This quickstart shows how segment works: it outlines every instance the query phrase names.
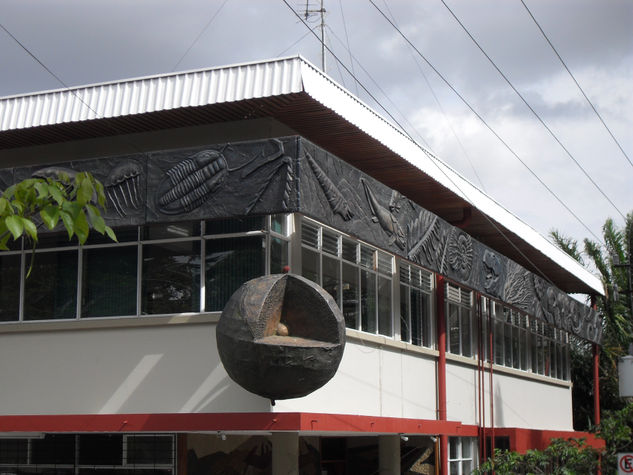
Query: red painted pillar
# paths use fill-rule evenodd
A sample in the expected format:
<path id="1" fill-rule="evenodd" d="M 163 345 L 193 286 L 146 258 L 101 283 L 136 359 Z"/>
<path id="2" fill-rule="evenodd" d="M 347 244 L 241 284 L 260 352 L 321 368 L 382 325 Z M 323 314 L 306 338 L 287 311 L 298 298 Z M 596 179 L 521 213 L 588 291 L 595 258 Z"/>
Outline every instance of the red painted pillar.
<path id="1" fill-rule="evenodd" d="M 438 392 L 438 420 L 447 420 L 446 385 L 446 330 L 445 307 L 445 286 L 443 277 L 436 274 L 436 297 L 437 319 L 437 341 L 439 354 L 438 359 L 437 382 Z M 448 475 L 448 436 L 444 434 L 440 434 L 440 475 Z"/>

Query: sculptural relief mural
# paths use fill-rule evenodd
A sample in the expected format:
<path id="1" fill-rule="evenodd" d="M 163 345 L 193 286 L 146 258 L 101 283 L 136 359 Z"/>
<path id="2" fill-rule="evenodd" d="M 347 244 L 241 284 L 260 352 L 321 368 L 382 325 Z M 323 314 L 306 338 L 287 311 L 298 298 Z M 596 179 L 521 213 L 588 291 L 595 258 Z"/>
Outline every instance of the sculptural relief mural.
<path id="1" fill-rule="evenodd" d="M 499 299 L 528 313 L 592 341 L 601 339 L 601 319 L 596 312 L 565 294 L 548 282 L 479 242 L 463 231 L 417 205 L 404 196 L 301 137 L 295 137 L 212 145 L 188 149 L 167 150 L 127 156 L 85 160 L 44 167 L 26 167 L 0 171 L 0 182 L 18 181 L 31 176 L 49 176 L 59 170 L 71 174 L 78 170 L 88 171 L 104 183 L 109 209 L 105 216 L 111 226 L 129 225 L 198 219 L 226 218 L 287 212 L 299 212 L 445 276 L 463 285 Z"/>

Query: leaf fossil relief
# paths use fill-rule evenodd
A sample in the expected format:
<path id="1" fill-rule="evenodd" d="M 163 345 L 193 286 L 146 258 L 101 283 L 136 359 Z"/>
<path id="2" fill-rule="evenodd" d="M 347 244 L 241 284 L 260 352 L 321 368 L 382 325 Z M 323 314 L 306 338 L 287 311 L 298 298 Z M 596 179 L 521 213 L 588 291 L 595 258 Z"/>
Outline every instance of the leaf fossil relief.
<path id="1" fill-rule="evenodd" d="M 345 198 L 332 181 L 318 165 L 314 159 L 306 152 L 305 156 L 325 196 L 332 211 L 340 216 L 344 221 L 349 221 L 354 215 Z"/>

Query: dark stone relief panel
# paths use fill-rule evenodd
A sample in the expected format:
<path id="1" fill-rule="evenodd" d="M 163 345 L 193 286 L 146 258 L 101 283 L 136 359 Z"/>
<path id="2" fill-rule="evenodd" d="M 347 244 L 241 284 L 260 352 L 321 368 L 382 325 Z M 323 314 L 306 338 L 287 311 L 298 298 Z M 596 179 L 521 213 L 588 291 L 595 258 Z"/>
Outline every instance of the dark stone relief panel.
<path id="1" fill-rule="evenodd" d="M 209 146 L 204 148 L 150 153 L 148 161 L 148 183 L 147 218 L 148 222 L 240 216 L 295 211 L 297 207 L 296 178 L 297 137 L 290 138 Z"/>
<path id="2" fill-rule="evenodd" d="M 300 137 L 286 138 L 224 144 L 64 163 L 54 166 L 21 168 L 0 170 L 0 184 L 35 176 L 50 176 L 60 169 L 72 174 L 78 171 L 89 171 L 104 184 L 108 205 L 105 216 L 110 226 L 133 225 L 157 222 L 236 217 L 249 215 L 300 211 L 347 233 L 415 262 L 465 285 L 507 302 L 551 323 L 558 325 L 592 341 L 599 341 L 601 337 L 600 317 L 593 311 L 511 261 L 476 241 L 472 237 L 415 204 L 403 196 Z"/>
<path id="3" fill-rule="evenodd" d="M 601 338 L 601 318 L 599 314 L 504 256 L 483 245 L 461 230 L 412 202 L 405 197 L 309 142 L 303 139 L 300 154 L 300 211 L 342 231 L 415 262 L 428 269 L 440 273 L 457 282 L 515 306 L 538 318 L 592 341 L 599 342 Z"/>

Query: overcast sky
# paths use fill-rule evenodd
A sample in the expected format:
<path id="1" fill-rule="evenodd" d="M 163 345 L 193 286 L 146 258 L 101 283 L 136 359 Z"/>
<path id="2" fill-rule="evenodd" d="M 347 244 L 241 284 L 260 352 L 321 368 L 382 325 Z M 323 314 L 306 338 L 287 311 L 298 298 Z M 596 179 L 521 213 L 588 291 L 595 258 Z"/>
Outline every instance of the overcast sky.
<path id="1" fill-rule="evenodd" d="M 320 66 L 320 43 L 281 0 L 36 0 L 4 0 L 0 5 L 0 22 L 68 86 L 287 56 L 298 53 Z M 581 223 L 562 207 L 411 48 L 368 0 L 325 0 L 327 44 L 372 94 L 414 138 L 520 218 L 543 234 L 555 228 L 578 239 L 591 236 Z M 621 215 L 583 174 L 485 58 L 440 0 L 374 0 L 415 46 L 521 158 L 597 236 L 607 216 L 622 224 Z M 599 121 L 539 31 L 520 0 L 445 0 L 448 6 L 579 163 L 624 215 L 633 209 L 633 168 Z M 523 0 L 628 155 L 633 161 L 633 0 Z M 0 96 L 63 87 L 12 39 L 0 29 Z M 385 114 L 332 56 L 327 56 L 327 73 L 385 116 Z M 305 0 L 287 0 L 296 11 L 305 10 Z M 318 0 L 311 0 L 310 8 L 318 9 Z M 309 26 L 317 26 L 317 17 L 312 17 Z"/>

